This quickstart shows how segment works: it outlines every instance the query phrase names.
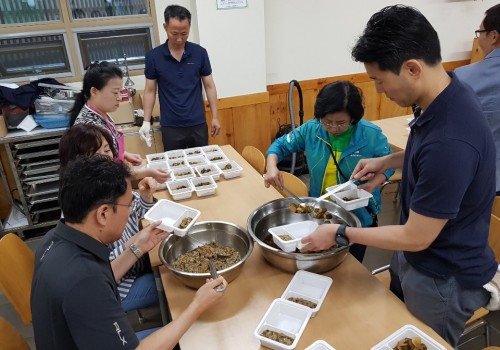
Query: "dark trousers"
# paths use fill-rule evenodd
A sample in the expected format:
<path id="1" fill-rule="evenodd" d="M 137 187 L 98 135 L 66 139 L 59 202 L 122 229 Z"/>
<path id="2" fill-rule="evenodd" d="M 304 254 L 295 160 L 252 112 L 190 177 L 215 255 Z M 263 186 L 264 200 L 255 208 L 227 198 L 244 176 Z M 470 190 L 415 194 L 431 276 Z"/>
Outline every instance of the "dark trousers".
<path id="1" fill-rule="evenodd" d="M 162 141 L 165 151 L 169 151 L 177 149 L 184 149 L 194 147 L 208 146 L 208 125 L 205 123 L 190 127 L 161 127 L 162 137 Z"/>

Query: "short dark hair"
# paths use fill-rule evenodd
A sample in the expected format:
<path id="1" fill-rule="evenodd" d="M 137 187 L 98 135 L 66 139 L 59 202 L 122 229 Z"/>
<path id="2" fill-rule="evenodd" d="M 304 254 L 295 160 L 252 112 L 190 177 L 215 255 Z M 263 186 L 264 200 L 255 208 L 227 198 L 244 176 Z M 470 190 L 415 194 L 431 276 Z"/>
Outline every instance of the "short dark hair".
<path id="1" fill-rule="evenodd" d="M 108 143 L 115 159 L 117 155 L 113 145 L 113 140 L 110 133 L 106 130 L 95 125 L 89 124 L 79 124 L 71 127 L 63 134 L 60 140 L 59 147 L 60 173 L 70 161 L 74 160 L 79 156 L 93 156 L 102 145 L 102 138 L 103 136 Z"/>
<path id="2" fill-rule="evenodd" d="M 349 81 L 337 81 L 324 86 L 320 91 L 317 96 L 314 108 L 314 117 L 319 120 L 325 117 L 325 115 L 329 113 L 346 112 L 351 118 L 351 124 L 357 124 L 363 116 L 364 112 L 363 99 L 361 90 Z"/>
<path id="3" fill-rule="evenodd" d="M 485 13 L 485 18 L 483 19 L 483 23 L 484 29 L 488 31 L 492 31 L 496 30 L 500 35 L 500 4 L 498 4 L 488 9 Z"/>
<path id="4" fill-rule="evenodd" d="M 123 79 L 123 72 L 117 65 L 104 61 L 102 62 L 94 62 L 88 67 L 85 73 L 81 92 L 76 95 L 75 99 L 75 103 L 70 113 L 71 114 L 70 121 L 70 125 L 73 125 L 80 112 L 84 105 L 90 97 L 91 93 L 90 92 L 91 88 L 94 87 L 99 90 L 106 86 L 111 79 L 116 78 Z"/>
<path id="5" fill-rule="evenodd" d="M 189 10 L 184 7 L 177 5 L 171 5 L 167 6 L 164 12 L 164 20 L 166 24 L 168 24 L 171 18 L 175 18 L 179 20 L 180 21 L 187 19 L 189 23 L 190 26 L 191 24 L 191 14 Z"/>
<path id="6" fill-rule="evenodd" d="M 376 13 L 370 18 L 364 31 L 352 50 L 352 56 L 355 61 L 366 63 L 377 63 L 380 70 L 392 72 L 399 75 L 403 63 L 410 59 L 422 59 L 426 64 L 433 66 L 441 62 L 440 43 L 437 33 L 427 19 L 415 8 L 402 5 L 387 6 Z"/>
<path id="7" fill-rule="evenodd" d="M 106 156 L 95 155 L 91 157 L 79 157 L 73 161 L 69 162 L 61 175 L 59 193 L 59 203 L 63 213 L 66 222 L 78 224 L 83 222 L 91 210 L 96 208 L 100 205 L 107 203 L 112 204 L 116 203 L 118 198 L 125 194 L 127 187 L 127 181 L 131 176 L 129 169 L 123 162 L 118 162 Z"/>

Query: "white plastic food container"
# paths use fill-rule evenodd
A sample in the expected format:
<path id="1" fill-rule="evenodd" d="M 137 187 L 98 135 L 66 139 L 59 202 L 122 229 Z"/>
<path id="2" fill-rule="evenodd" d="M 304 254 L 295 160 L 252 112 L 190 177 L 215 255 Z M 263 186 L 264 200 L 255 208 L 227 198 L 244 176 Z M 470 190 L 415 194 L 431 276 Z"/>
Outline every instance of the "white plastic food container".
<path id="1" fill-rule="evenodd" d="M 184 237 L 197 220 L 200 215 L 200 211 L 165 199 L 161 199 L 145 214 L 144 218 L 151 222 L 161 220 L 160 228 L 165 231 L 172 232 L 176 235 Z M 178 227 L 185 218 L 191 218 L 191 220 L 187 226 L 183 228 Z"/>
<path id="2" fill-rule="evenodd" d="M 188 178 L 196 177 L 196 175 L 192 167 L 186 166 L 188 167 L 182 167 L 176 168 L 172 171 L 171 172 L 171 177 L 175 180 L 187 179 Z"/>
<path id="3" fill-rule="evenodd" d="M 215 152 L 223 152 L 221 148 L 217 145 L 211 145 L 207 146 L 201 147 L 204 154 L 208 156 L 209 155 Z"/>
<path id="4" fill-rule="evenodd" d="M 165 152 L 161 153 L 147 154 L 146 157 L 148 163 L 160 161 L 167 161 L 168 159 L 168 158 Z"/>
<path id="5" fill-rule="evenodd" d="M 318 340 L 316 341 L 305 349 L 306 350 L 336 350 L 326 342 L 322 340 Z"/>
<path id="6" fill-rule="evenodd" d="M 302 270 L 297 271 L 281 297 L 282 299 L 289 300 L 289 298 L 299 298 L 315 303 L 317 307 L 311 308 L 312 312 L 311 318 L 315 316 L 319 310 L 333 282 L 332 278 L 318 274 Z"/>
<path id="7" fill-rule="evenodd" d="M 314 231 L 318 227 L 318 223 L 309 220 L 280 226 L 273 227 L 268 229 L 268 232 L 272 234 L 273 240 L 275 244 L 279 247 L 285 252 L 294 252 L 297 248 L 301 250 L 302 246 L 301 239 Z M 284 239 L 283 235 L 284 236 L 289 236 L 290 239 Z"/>
<path id="8" fill-rule="evenodd" d="M 201 177 L 206 176 L 212 176 L 215 181 L 218 181 L 220 177 L 221 171 L 215 164 L 210 163 L 208 164 L 197 166 L 195 168 L 196 171 Z"/>
<path id="9" fill-rule="evenodd" d="M 185 152 L 186 157 L 201 156 L 204 154 L 201 148 L 202 147 L 194 147 L 192 148 L 184 149 L 184 154 Z"/>
<path id="10" fill-rule="evenodd" d="M 170 159 L 167 162 L 168 166 L 172 169 L 189 166 L 188 165 L 188 164 L 185 157 L 181 158 L 173 159 L 168 158 Z"/>
<path id="11" fill-rule="evenodd" d="M 427 350 L 445 350 L 445 347 L 441 345 L 436 341 L 425 333 L 416 327 L 412 325 L 407 324 L 399 329 L 395 332 L 370 349 L 371 350 L 392 350 L 396 345 L 399 341 L 405 338 L 412 338 L 419 337 L 423 343 L 427 346 Z"/>
<path id="12" fill-rule="evenodd" d="M 350 185 L 343 189 L 342 190 L 342 191 L 346 191 L 352 189 L 357 189 L 357 186 L 353 183 L 350 184 Z M 341 185 L 333 185 L 335 186 L 330 186 L 325 189 L 326 192 L 325 193 L 329 192 L 339 186 Z M 333 197 L 333 193 L 330 197 L 331 200 L 335 201 L 335 197 Z"/>
<path id="13" fill-rule="evenodd" d="M 185 154 L 183 150 L 171 150 L 173 151 L 169 151 L 165 152 L 169 160 L 180 159 L 185 158 Z"/>
<path id="14" fill-rule="evenodd" d="M 210 163 L 216 163 L 228 161 L 228 159 L 223 152 L 212 152 L 214 153 L 209 153 L 206 157 Z"/>
<path id="15" fill-rule="evenodd" d="M 169 182 L 167 182 L 167 188 L 170 194 L 174 200 L 180 200 L 190 198 L 192 195 L 193 189 L 190 182 L 186 179 L 182 179 L 180 180 L 176 180 Z M 181 188 L 184 187 L 186 188 Z"/>
<path id="16" fill-rule="evenodd" d="M 348 211 L 367 206 L 370 198 L 373 198 L 372 194 L 362 189 L 357 188 L 355 189 L 350 189 L 346 191 L 343 191 L 332 194 L 333 197 L 336 203 Z"/>
<path id="17" fill-rule="evenodd" d="M 197 196 L 201 197 L 215 194 L 215 193 L 217 186 L 214 179 L 210 176 L 202 176 L 204 177 L 199 177 L 188 179 L 191 183 L 192 187 L 195 191 L 197 195 Z"/>
<path id="18" fill-rule="evenodd" d="M 206 164 L 208 163 L 207 159 L 203 156 L 193 156 L 191 157 L 186 157 L 186 160 L 189 166 L 194 167 Z"/>
<path id="19" fill-rule="evenodd" d="M 225 179 L 229 179 L 234 178 L 241 176 L 242 168 L 241 166 L 234 161 L 230 161 L 215 163 L 215 164 L 221 171 L 222 174 Z"/>
<path id="20" fill-rule="evenodd" d="M 275 299 L 271 305 L 255 330 L 254 335 L 260 340 L 261 345 L 276 350 L 282 350 L 295 349 L 300 338 L 310 318 L 312 311 L 304 306 L 282 299 Z M 281 333 L 289 337 L 293 338 L 293 342 L 289 346 L 263 336 L 262 333 L 267 330 Z"/>

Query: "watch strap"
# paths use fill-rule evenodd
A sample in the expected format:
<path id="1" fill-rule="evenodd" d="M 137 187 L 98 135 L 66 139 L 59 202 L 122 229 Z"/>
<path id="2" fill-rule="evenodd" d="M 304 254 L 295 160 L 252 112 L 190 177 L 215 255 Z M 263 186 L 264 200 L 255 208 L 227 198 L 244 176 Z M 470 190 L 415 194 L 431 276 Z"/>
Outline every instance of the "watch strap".
<path id="1" fill-rule="evenodd" d="M 142 251 L 133 243 L 130 245 L 130 249 L 132 252 L 137 258 L 139 261 L 143 255 Z"/>

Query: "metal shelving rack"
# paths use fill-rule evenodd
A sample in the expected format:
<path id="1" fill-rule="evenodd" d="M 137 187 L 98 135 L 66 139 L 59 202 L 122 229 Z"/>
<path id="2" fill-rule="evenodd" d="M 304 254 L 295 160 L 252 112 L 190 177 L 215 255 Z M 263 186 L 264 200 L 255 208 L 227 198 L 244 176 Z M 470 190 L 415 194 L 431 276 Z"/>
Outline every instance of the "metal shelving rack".
<path id="1" fill-rule="evenodd" d="M 26 239 L 40 235 L 35 230 L 56 225 L 61 213 L 57 200 L 59 182 L 58 167 L 59 169 L 58 147 L 60 138 L 65 129 L 45 129 L 39 128 L 29 133 L 18 131 L 11 132 L 5 137 L 0 139 L 0 145 L 5 149 L 8 165 L 0 163 L 0 173 L 4 187 L 6 190 L 11 209 L 9 216 L 3 223 L 0 222 L 1 235 L 10 232 L 16 232 L 21 238 Z M 6 170 L 10 171 L 15 183 L 15 188 L 10 187 L 7 180 Z M 12 226 L 13 215 L 23 214 L 26 220 L 21 220 Z M 19 193 L 16 200 L 13 194 L 16 189 Z"/>

